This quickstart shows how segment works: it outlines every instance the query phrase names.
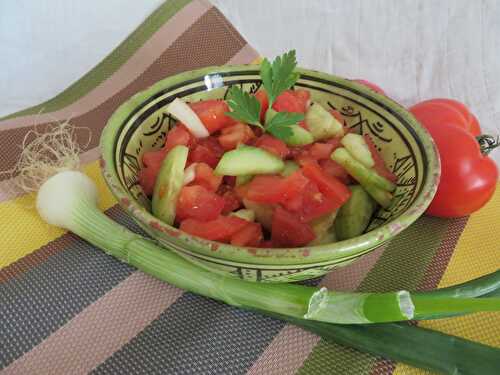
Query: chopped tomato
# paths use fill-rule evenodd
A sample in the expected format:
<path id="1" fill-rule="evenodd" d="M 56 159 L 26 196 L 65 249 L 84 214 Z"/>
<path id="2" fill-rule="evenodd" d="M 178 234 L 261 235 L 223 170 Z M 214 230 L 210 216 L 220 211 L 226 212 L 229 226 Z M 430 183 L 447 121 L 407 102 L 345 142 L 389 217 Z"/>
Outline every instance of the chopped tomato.
<path id="1" fill-rule="evenodd" d="M 283 159 L 287 157 L 289 153 L 289 150 L 286 144 L 281 140 L 267 134 L 260 136 L 255 143 L 255 146 L 263 149 L 274 154 Z"/>
<path id="2" fill-rule="evenodd" d="M 245 197 L 252 201 L 263 203 L 281 203 L 293 198 L 300 194 L 309 181 L 304 176 L 300 170 L 285 178 L 274 176 L 255 176 L 249 184 L 248 189 Z"/>
<path id="3" fill-rule="evenodd" d="M 222 211 L 225 203 L 223 198 L 216 194 L 199 185 L 195 185 L 191 186 L 184 186 L 181 190 L 177 203 L 176 210 L 176 216 L 178 220 L 183 220 L 187 218 L 192 218 L 200 220 L 212 220 L 218 217 Z"/>
<path id="4" fill-rule="evenodd" d="M 168 152 L 171 149 L 178 145 L 184 145 L 191 148 L 196 144 L 196 140 L 189 131 L 182 123 L 178 123 L 175 127 L 168 132 L 167 135 L 166 141 L 164 146 L 164 150 Z"/>
<path id="5" fill-rule="evenodd" d="M 225 150 L 230 150 L 235 149 L 238 145 L 247 143 L 250 140 L 255 137 L 255 136 L 252 130 L 248 125 L 242 123 L 238 123 L 230 127 L 225 128 L 221 131 L 221 135 L 217 138 L 220 144 Z"/>
<path id="6" fill-rule="evenodd" d="M 313 158 L 317 160 L 326 159 L 330 159 L 331 153 L 333 152 L 334 146 L 333 144 L 316 142 L 311 147 L 309 151 L 309 155 Z"/>
<path id="7" fill-rule="evenodd" d="M 198 138 L 197 143 L 204 146 L 212 152 L 217 158 L 221 158 L 224 153 L 224 150 L 220 144 L 217 138 L 213 136 L 210 136 L 205 138 L 199 139 Z"/>
<path id="8" fill-rule="evenodd" d="M 236 192 L 228 186 L 228 188 L 222 193 L 222 197 L 224 201 L 224 208 L 223 206 L 222 214 L 228 214 L 240 208 L 241 206 L 241 201 Z"/>
<path id="9" fill-rule="evenodd" d="M 264 90 L 258 90 L 254 95 L 255 97 L 259 102 L 261 106 L 260 116 L 260 120 L 263 121 L 265 120 L 265 114 L 269 106 L 269 100 L 267 94 Z"/>
<path id="10" fill-rule="evenodd" d="M 347 186 L 341 182 L 336 178 L 328 175 L 324 172 L 322 170 L 318 164 L 315 162 L 313 163 L 306 163 L 302 168 L 303 173 L 307 177 L 317 185 L 320 191 L 324 194 L 330 199 L 335 200 L 339 207 L 347 201 L 350 197 L 351 193 Z"/>
<path id="11" fill-rule="evenodd" d="M 164 149 L 160 149 L 160 150 L 145 152 L 143 155 L 142 160 L 145 167 L 152 167 L 161 166 L 161 164 L 167 153 Z"/>
<path id="12" fill-rule="evenodd" d="M 158 165 L 154 167 L 152 166 L 143 168 L 139 171 L 138 178 L 139 183 L 143 190 L 145 195 L 150 196 L 153 194 L 156 178 L 158 174 L 161 165 Z"/>
<path id="13" fill-rule="evenodd" d="M 239 231 L 234 234 L 231 238 L 231 244 L 237 246 L 249 246 L 253 247 L 258 246 L 263 238 L 262 228 L 260 224 L 252 222 L 248 222 L 248 224 Z"/>
<path id="14" fill-rule="evenodd" d="M 375 163 L 374 168 L 377 173 L 381 176 L 385 178 L 394 183 L 398 182 L 397 181 L 397 176 L 387 168 L 382 157 L 378 151 L 375 145 L 372 140 L 369 136 L 365 134 L 364 137 L 366 142 L 370 149 L 373 158 Z"/>
<path id="15" fill-rule="evenodd" d="M 271 235 L 273 245 L 297 247 L 298 246 L 304 246 L 316 238 L 315 234 L 311 227 L 307 224 L 300 221 L 297 217 L 281 207 L 277 207 L 273 216 Z"/>
<path id="16" fill-rule="evenodd" d="M 287 111 L 285 112 L 306 113 L 307 107 L 309 100 L 309 91 L 306 95 L 304 92 L 306 90 L 287 90 L 278 96 L 275 100 L 272 107 L 275 111 L 280 112 Z"/>
<path id="17" fill-rule="evenodd" d="M 334 137 L 336 138 L 331 138 L 326 141 L 326 143 L 333 145 L 333 149 L 332 152 L 336 149 L 340 147 L 342 147 L 341 140 L 341 138 Z"/>
<path id="18" fill-rule="evenodd" d="M 330 159 L 325 160 L 319 160 L 319 164 L 322 169 L 326 174 L 336 178 L 345 184 L 349 184 L 353 182 L 350 176 L 347 172 L 341 165 Z"/>
<path id="19" fill-rule="evenodd" d="M 224 184 L 229 185 L 227 186 L 234 187 L 236 184 L 236 176 L 224 176 L 223 180 Z"/>
<path id="20" fill-rule="evenodd" d="M 194 149 L 190 151 L 188 159 L 188 165 L 197 162 L 201 162 L 205 163 L 214 169 L 216 167 L 220 159 L 220 158 L 215 155 L 210 149 L 205 146 L 201 145 L 197 145 Z"/>
<path id="21" fill-rule="evenodd" d="M 248 225 L 248 221 L 234 216 L 220 216 L 215 219 L 207 221 L 205 220 L 199 220 L 190 218 L 182 221 L 180 224 L 180 229 L 187 233 L 210 240 L 226 242 L 230 240 L 233 235 Z"/>
<path id="22" fill-rule="evenodd" d="M 198 185 L 202 186 L 208 190 L 214 192 L 216 192 L 220 185 L 222 181 L 223 177 L 215 175 L 212 168 L 207 164 L 202 162 L 196 163 L 195 172 L 195 178 L 191 185 Z"/>
<path id="23" fill-rule="evenodd" d="M 224 113 L 229 112 L 229 108 L 226 102 L 222 100 L 203 100 L 205 101 L 194 102 L 189 104 L 189 105 L 197 115 L 208 131 L 209 133 L 213 133 L 225 127 L 233 125 L 236 121 Z"/>
<path id="24" fill-rule="evenodd" d="M 329 198 L 319 190 L 315 183 L 311 182 L 304 188 L 301 194 L 283 203 L 283 206 L 288 210 L 292 212 L 303 222 L 309 222 L 312 220 L 334 211 L 339 208 L 338 203 L 333 199 Z"/>

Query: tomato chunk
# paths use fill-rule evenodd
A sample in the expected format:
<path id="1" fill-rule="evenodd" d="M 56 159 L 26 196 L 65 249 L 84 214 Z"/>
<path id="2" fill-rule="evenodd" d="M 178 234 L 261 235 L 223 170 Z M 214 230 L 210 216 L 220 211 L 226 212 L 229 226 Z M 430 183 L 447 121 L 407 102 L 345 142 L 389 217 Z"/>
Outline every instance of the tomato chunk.
<path id="1" fill-rule="evenodd" d="M 299 246 L 303 246 L 315 239 L 315 235 L 311 227 L 307 224 L 300 221 L 297 217 L 281 207 L 277 207 L 274 213 L 272 223 L 271 236 L 273 244 L 274 245 L 286 247 L 287 246 L 295 247 Z"/>
<path id="2" fill-rule="evenodd" d="M 287 111 L 285 112 L 306 113 L 307 107 L 309 100 L 309 92 L 304 90 L 287 90 L 278 96 L 275 100 L 272 107 L 275 111 L 280 112 Z"/>
<path id="3" fill-rule="evenodd" d="M 378 151 L 375 145 L 372 140 L 369 136 L 365 134 L 364 137 L 366 142 L 370 149 L 373 158 L 375 163 L 374 168 L 377 173 L 381 176 L 394 183 L 398 182 L 397 181 L 397 176 L 387 168 L 382 157 Z"/>
<path id="4" fill-rule="evenodd" d="M 306 163 L 302 168 L 304 175 L 314 182 L 315 182 L 318 187 L 318 189 L 330 199 L 335 201 L 339 207 L 347 201 L 350 197 L 351 193 L 347 186 L 341 182 L 336 178 L 332 176 L 327 175 L 320 167 L 315 161 L 310 163 Z"/>
<path id="5" fill-rule="evenodd" d="M 144 192 L 147 196 L 151 196 L 153 194 L 155 182 L 158 174 L 161 167 L 162 162 L 165 157 L 167 153 L 164 148 L 160 150 L 145 152 L 142 159 L 144 166 L 140 171 L 138 177 L 139 182 Z"/>
<path id="6" fill-rule="evenodd" d="M 167 133 L 166 141 L 164 146 L 164 150 L 168 152 L 171 149 L 178 145 L 184 145 L 191 148 L 196 144 L 196 140 L 191 134 L 187 128 L 181 123 L 179 123 L 172 129 Z"/>
<path id="7" fill-rule="evenodd" d="M 218 194 L 223 197 L 224 202 L 224 206 L 222 212 L 222 214 L 226 215 L 236 210 L 241 207 L 241 198 L 237 194 L 235 190 L 228 185 L 223 185 L 218 189 Z"/>
<path id="8" fill-rule="evenodd" d="M 347 185 L 353 182 L 350 176 L 347 172 L 341 165 L 330 159 L 325 160 L 320 160 L 319 163 L 320 166 L 325 173 L 325 174 L 329 175 L 338 179 L 343 183 Z"/>
<path id="9" fill-rule="evenodd" d="M 199 185 L 194 185 L 192 186 L 184 186 L 180 193 L 176 208 L 176 216 L 178 220 L 183 220 L 187 218 L 192 218 L 200 220 L 212 220 L 217 218 L 222 212 L 225 203 L 223 198 L 216 194 Z"/>
<path id="10" fill-rule="evenodd" d="M 222 181 L 223 177 L 215 175 L 212 168 L 206 163 L 201 162 L 196 164 L 195 169 L 195 178 L 191 185 L 198 185 L 202 186 L 208 190 L 214 192 L 216 192 L 220 185 Z"/>
<path id="11" fill-rule="evenodd" d="M 260 224 L 252 222 L 248 222 L 248 224 L 242 229 L 234 234 L 231 238 L 231 244 L 237 246 L 249 246 L 254 247 L 258 246 L 263 238 L 262 228 Z"/>
<path id="12" fill-rule="evenodd" d="M 236 121 L 224 113 L 229 112 L 229 107 L 224 100 L 205 100 L 203 101 L 190 103 L 189 105 L 197 115 L 208 131 L 209 133 L 213 133 L 225 127 L 233 125 Z"/>
<path id="13" fill-rule="evenodd" d="M 287 157 L 289 153 L 289 150 L 286 144 L 281 140 L 271 136 L 267 134 L 260 136 L 255 143 L 255 146 L 263 149 L 274 154 L 279 157 L 283 159 Z"/>
<path id="14" fill-rule="evenodd" d="M 230 127 L 225 128 L 221 131 L 221 135 L 217 138 L 220 144 L 225 150 L 230 150 L 235 149 L 238 145 L 247 143 L 251 139 L 256 138 L 252 130 L 248 125 L 242 123 L 238 123 Z"/>
<path id="15" fill-rule="evenodd" d="M 316 142 L 310 147 L 309 154 L 312 158 L 317 160 L 326 159 L 330 159 L 330 156 L 334 149 L 334 145 L 330 143 L 324 143 Z"/>
<path id="16" fill-rule="evenodd" d="M 304 176 L 301 171 L 296 171 L 295 173 L 285 178 L 277 176 L 256 176 L 248 185 L 248 190 L 245 197 L 252 201 L 262 203 L 277 203 L 284 202 L 300 194 L 309 181 Z"/>
<path id="17" fill-rule="evenodd" d="M 258 90 L 254 95 L 255 97 L 259 102 L 261 106 L 260 116 L 260 120 L 263 121 L 265 120 L 265 114 L 269 106 L 269 100 L 267 94 L 264 90 Z"/>
<path id="18" fill-rule="evenodd" d="M 180 229 L 187 233 L 210 240 L 225 242 L 229 241 L 233 235 L 243 229 L 249 223 L 246 220 L 232 216 L 220 216 L 217 218 L 209 221 L 193 219 L 190 218 L 182 221 L 180 224 Z"/>

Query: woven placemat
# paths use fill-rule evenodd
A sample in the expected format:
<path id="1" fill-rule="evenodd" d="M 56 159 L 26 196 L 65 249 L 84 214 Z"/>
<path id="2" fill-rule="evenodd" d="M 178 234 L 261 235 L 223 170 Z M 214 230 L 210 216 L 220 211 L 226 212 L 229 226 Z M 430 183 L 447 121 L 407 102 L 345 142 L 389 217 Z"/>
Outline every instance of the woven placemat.
<path id="1" fill-rule="evenodd" d="M 320 340 L 317 336 L 279 321 L 236 309 L 183 291 L 156 280 L 106 255 L 72 234 L 43 224 L 33 208 L 34 197 L 30 195 L 15 195 L 7 187 L 8 181 L 0 180 L 0 369 L 2 374 L 76 374 L 92 372 L 107 374 L 152 373 L 173 374 L 322 374 L 423 374 L 420 370 Z M 41 129 L 51 123 L 68 119 L 76 126 L 90 127 L 93 137 L 81 156 L 87 173 L 98 183 L 102 208 L 110 217 L 134 230 L 140 231 L 118 206 L 102 180 L 97 162 L 99 134 L 112 112 L 128 97 L 169 75 L 209 65 L 256 62 L 258 55 L 215 7 L 203 0 L 172 0 L 165 3 L 113 52 L 89 73 L 52 100 L 0 120 L 0 170 L 10 169 L 17 160 L 24 135 L 36 124 Z M 381 291 L 398 289 L 423 290 L 450 285 L 497 270 L 500 266 L 500 247 L 495 239 L 500 231 L 500 188 L 489 204 L 471 217 L 452 220 L 423 217 L 391 242 L 356 263 L 327 275 L 320 283 L 338 290 Z M 500 347 L 500 315 L 483 313 L 460 318 L 419 323 L 425 326 L 494 346 Z"/>

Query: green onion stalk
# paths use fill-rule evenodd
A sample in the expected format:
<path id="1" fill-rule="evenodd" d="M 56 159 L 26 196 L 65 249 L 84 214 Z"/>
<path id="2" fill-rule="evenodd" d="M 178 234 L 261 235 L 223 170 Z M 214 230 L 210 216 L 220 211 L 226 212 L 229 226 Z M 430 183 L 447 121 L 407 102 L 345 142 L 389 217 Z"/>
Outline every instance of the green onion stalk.
<path id="1" fill-rule="evenodd" d="M 500 299 L 496 293 L 500 283 L 500 272 L 463 285 L 431 292 L 411 293 L 405 290 L 389 293 L 349 293 L 329 291 L 325 288 L 310 287 L 293 284 L 265 284 L 249 282 L 216 274 L 203 269 L 114 222 L 97 208 L 98 194 L 94 182 L 84 174 L 76 171 L 62 171 L 47 179 L 40 188 L 37 197 L 37 208 L 40 215 L 46 222 L 69 230 L 118 259 L 127 263 L 152 276 L 188 291 L 221 301 L 234 306 L 264 313 L 290 322 L 318 334 L 324 338 L 374 354 L 381 355 L 417 366 L 452 374 L 473 374 L 471 366 L 482 363 L 483 366 L 499 366 L 500 350 L 428 330 L 390 322 L 444 317 L 481 311 L 500 311 Z M 475 298 L 490 293 L 488 298 Z M 482 370 L 482 374 L 494 373 Z"/>

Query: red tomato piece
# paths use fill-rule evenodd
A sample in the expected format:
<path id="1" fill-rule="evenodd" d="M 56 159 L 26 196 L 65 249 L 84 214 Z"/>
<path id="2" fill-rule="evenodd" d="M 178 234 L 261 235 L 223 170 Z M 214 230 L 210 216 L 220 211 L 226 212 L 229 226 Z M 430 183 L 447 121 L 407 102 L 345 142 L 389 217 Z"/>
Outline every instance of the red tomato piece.
<path id="1" fill-rule="evenodd" d="M 377 85 L 369 81 L 362 79 L 354 79 L 353 81 L 357 82 L 366 86 L 376 92 L 381 94 L 386 95 L 383 89 L 381 88 Z"/>
<path id="2" fill-rule="evenodd" d="M 221 213 L 224 207 L 225 202 L 223 198 L 216 194 L 199 185 L 195 185 L 191 186 L 184 186 L 180 193 L 176 208 L 176 216 L 178 220 L 183 220 L 187 218 L 192 218 L 200 220 L 212 220 L 217 218 Z"/>
<path id="3" fill-rule="evenodd" d="M 278 96 L 275 100 L 272 107 L 275 111 L 280 112 L 287 111 L 285 112 L 305 113 L 307 109 L 307 103 L 309 99 L 305 100 L 303 95 L 298 95 L 292 90 L 287 90 Z"/>
<path id="4" fill-rule="evenodd" d="M 156 178 L 159 172 L 160 166 L 159 164 L 157 167 L 145 167 L 140 170 L 138 175 L 138 179 L 139 183 L 143 190 L 145 195 L 150 196 L 153 194 Z"/>
<path id="5" fill-rule="evenodd" d="M 212 168 L 207 164 L 202 162 L 196 163 L 195 172 L 195 178 L 191 185 L 198 185 L 202 186 L 208 190 L 214 192 L 216 192 L 222 182 L 223 176 L 219 176 L 215 175 Z"/>
<path id="6" fill-rule="evenodd" d="M 317 160 L 326 159 L 330 159 L 331 153 L 332 153 L 334 149 L 334 145 L 330 143 L 322 143 L 316 142 L 311 146 L 309 150 L 309 154 L 312 158 Z"/>
<path id="7" fill-rule="evenodd" d="M 252 201 L 263 203 L 281 203 L 293 198 L 300 194 L 309 181 L 304 176 L 301 171 L 297 171 L 286 178 L 275 176 L 257 176 L 253 178 L 248 187 L 245 197 Z"/>
<path id="8" fill-rule="evenodd" d="M 194 149 L 190 151 L 188 161 L 188 165 L 196 162 L 200 162 L 205 163 L 214 169 L 216 167 L 220 159 L 220 158 L 215 155 L 210 149 L 205 146 L 201 145 L 197 145 Z"/>
<path id="9" fill-rule="evenodd" d="M 230 150 L 235 149 L 238 145 L 246 143 L 255 137 L 255 136 L 252 130 L 248 125 L 242 123 L 238 123 L 230 127 L 225 128 L 221 131 L 221 135 L 217 138 L 220 144 L 225 150 Z"/>
<path id="10" fill-rule="evenodd" d="M 347 186 L 341 182 L 336 178 L 332 176 L 327 175 L 320 167 L 316 162 L 312 163 L 306 163 L 302 168 L 304 175 L 316 184 L 321 192 L 326 195 L 327 198 L 332 200 L 336 202 L 339 207 L 347 201 L 350 197 L 351 193 Z"/>
<path id="11" fill-rule="evenodd" d="M 164 149 L 160 149 L 160 150 L 145 152 L 143 155 L 142 160 L 145 167 L 153 167 L 160 166 L 167 153 Z"/>
<path id="12" fill-rule="evenodd" d="M 224 206 L 222 210 L 222 214 L 226 215 L 240 208 L 241 206 L 241 201 L 236 192 L 232 189 L 227 189 L 222 195 L 222 197 L 224 201 Z"/>
<path id="13" fill-rule="evenodd" d="M 236 184 L 236 177 L 234 176 L 224 176 L 223 180 L 224 184 L 225 184 L 233 188 Z"/>
<path id="14" fill-rule="evenodd" d="M 168 152 L 169 150 L 178 145 L 184 145 L 191 148 L 196 144 L 196 140 L 189 131 L 182 123 L 178 123 L 175 127 L 168 132 L 165 144 L 163 149 Z"/>
<path id="15" fill-rule="evenodd" d="M 310 91 L 308 90 L 301 89 L 297 89 L 295 90 L 291 90 L 292 95 L 296 97 L 296 98 L 303 106 L 303 112 L 306 112 L 310 102 Z"/>
<path id="16" fill-rule="evenodd" d="M 217 158 L 221 158 L 225 151 L 219 143 L 217 138 L 213 136 L 209 136 L 209 137 L 198 139 L 197 143 L 204 146 L 212 152 Z"/>
<path id="17" fill-rule="evenodd" d="M 263 149 L 274 154 L 279 157 L 283 159 L 287 157 L 289 153 L 289 150 L 286 144 L 281 140 L 267 134 L 260 136 L 255 143 L 255 146 Z"/>
<path id="18" fill-rule="evenodd" d="M 347 185 L 353 182 L 350 176 L 347 172 L 341 165 L 330 159 L 325 160 L 319 160 L 319 164 L 322 169 L 326 174 L 336 178 L 342 182 Z"/>
<path id="19" fill-rule="evenodd" d="M 315 235 L 311 227 L 307 224 L 300 221 L 297 217 L 281 207 L 277 207 L 274 213 L 272 223 L 271 236 L 273 244 L 284 247 L 296 247 L 303 246 L 315 239 Z"/>
<path id="20" fill-rule="evenodd" d="M 366 133 L 364 136 L 366 142 L 370 149 L 374 163 L 375 161 L 374 169 L 379 175 L 385 178 L 394 183 L 398 182 L 397 181 L 397 176 L 387 168 L 383 159 L 372 140 Z"/>
<path id="21" fill-rule="evenodd" d="M 231 238 L 230 244 L 237 246 L 249 246 L 254 247 L 258 246 L 263 238 L 262 228 L 260 224 L 252 222 L 248 222 L 248 224 L 242 229 L 234 234 Z"/>
<path id="22" fill-rule="evenodd" d="M 225 242 L 229 241 L 233 235 L 245 227 L 249 223 L 246 220 L 232 216 L 220 216 L 217 218 L 209 221 L 193 219 L 190 218 L 182 221 L 180 224 L 180 229 L 187 233 L 210 240 Z"/>
<path id="23" fill-rule="evenodd" d="M 194 102 L 189 104 L 189 105 L 197 115 L 208 131 L 209 133 L 213 133 L 225 127 L 233 125 L 236 121 L 224 113 L 229 112 L 229 107 L 225 101 L 221 100 L 203 100 L 205 101 Z"/>
<path id="24" fill-rule="evenodd" d="M 344 119 L 342 115 L 337 110 L 331 109 L 329 111 L 332 116 L 336 118 L 341 124 L 344 124 Z"/>
<path id="25" fill-rule="evenodd" d="M 267 94 L 264 90 L 258 90 L 254 95 L 255 97 L 259 102 L 261 106 L 260 116 L 260 120 L 263 121 L 265 120 L 265 114 L 269 106 L 269 100 Z"/>

